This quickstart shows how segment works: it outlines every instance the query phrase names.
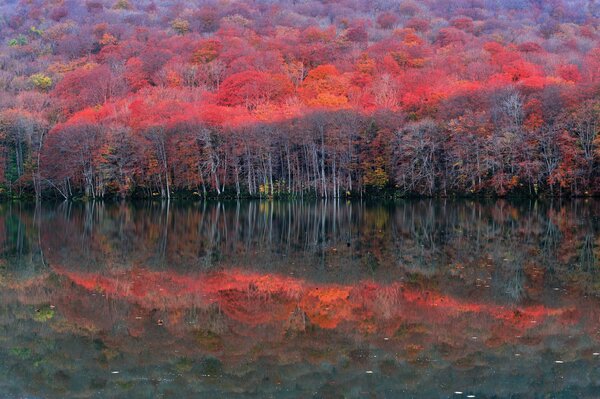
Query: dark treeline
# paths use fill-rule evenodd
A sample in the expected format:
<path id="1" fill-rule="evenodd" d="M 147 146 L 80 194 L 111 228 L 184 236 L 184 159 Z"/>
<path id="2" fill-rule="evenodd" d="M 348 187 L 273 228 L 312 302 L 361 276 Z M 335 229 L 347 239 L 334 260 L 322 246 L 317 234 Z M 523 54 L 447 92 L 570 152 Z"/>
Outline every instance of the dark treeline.
<path id="1" fill-rule="evenodd" d="M 428 118 L 415 121 L 403 113 L 384 111 L 368 116 L 351 111 L 315 112 L 303 118 L 277 123 L 263 123 L 240 127 L 225 128 L 187 122 L 159 129 L 153 127 L 143 131 L 143 136 L 110 125 L 81 123 L 63 130 L 48 139 L 48 149 L 42 164 L 42 178 L 66 198 L 83 193 L 89 197 L 121 196 L 168 197 L 173 193 L 206 197 L 242 197 L 313 196 L 335 198 L 368 194 L 443 196 L 460 195 L 596 195 L 600 189 L 598 131 L 600 124 L 600 102 L 591 100 L 565 110 L 559 98 L 553 96 L 552 89 L 544 93 L 544 124 L 532 130 L 524 119 L 524 97 L 513 89 L 491 91 L 486 113 L 468 112 L 445 123 Z M 101 156 L 93 156 L 109 145 L 111 150 Z"/>

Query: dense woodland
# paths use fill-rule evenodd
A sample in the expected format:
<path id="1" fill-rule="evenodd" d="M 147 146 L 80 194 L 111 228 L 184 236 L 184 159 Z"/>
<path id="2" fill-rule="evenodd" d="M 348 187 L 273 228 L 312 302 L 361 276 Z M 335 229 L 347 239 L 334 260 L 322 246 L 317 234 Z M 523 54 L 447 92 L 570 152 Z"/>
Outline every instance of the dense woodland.
<path id="1" fill-rule="evenodd" d="M 375 194 L 443 196 L 458 195 L 600 195 L 600 5 L 591 0 L 403 0 L 160 1 L 134 0 L 4 0 L 0 6 L 0 179 L 4 196 L 59 197 L 173 197 L 305 196 L 336 197 Z"/>

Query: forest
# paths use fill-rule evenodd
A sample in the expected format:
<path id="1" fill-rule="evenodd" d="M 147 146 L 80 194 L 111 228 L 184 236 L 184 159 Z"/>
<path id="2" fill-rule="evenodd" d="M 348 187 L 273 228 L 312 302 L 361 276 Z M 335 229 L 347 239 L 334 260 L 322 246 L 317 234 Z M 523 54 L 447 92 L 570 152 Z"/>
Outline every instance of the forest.
<path id="1" fill-rule="evenodd" d="M 600 4 L 592 0 L 188 0 L 6 0 L 0 3 L 0 194 L 7 198 L 156 198 L 315 197 L 332 198 L 365 196 L 591 196 L 600 194 Z"/>

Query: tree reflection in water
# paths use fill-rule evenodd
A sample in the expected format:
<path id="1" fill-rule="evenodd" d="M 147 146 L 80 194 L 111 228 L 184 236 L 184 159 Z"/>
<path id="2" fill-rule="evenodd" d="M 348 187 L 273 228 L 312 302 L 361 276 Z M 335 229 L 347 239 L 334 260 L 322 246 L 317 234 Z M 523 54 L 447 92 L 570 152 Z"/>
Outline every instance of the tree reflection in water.
<path id="1" fill-rule="evenodd" d="M 357 202 L 235 202 L 180 204 L 148 203 L 99 203 L 46 205 L 37 209 L 13 204 L 0 207 L 0 326 L 1 390 L 5 395 L 135 397 L 206 394 L 221 396 L 327 397 L 334 394 L 361 398 L 366 391 L 378 397 L 412 396 L 447 397 L 457 390 L 490 397 L 552 395 L 594 397 L 600 376 L 597 370 L 600 331 L 598 253 L 600 202 L 590 201 L 513 203 L 501 201 L 406 201 L 381 205 Z"/>

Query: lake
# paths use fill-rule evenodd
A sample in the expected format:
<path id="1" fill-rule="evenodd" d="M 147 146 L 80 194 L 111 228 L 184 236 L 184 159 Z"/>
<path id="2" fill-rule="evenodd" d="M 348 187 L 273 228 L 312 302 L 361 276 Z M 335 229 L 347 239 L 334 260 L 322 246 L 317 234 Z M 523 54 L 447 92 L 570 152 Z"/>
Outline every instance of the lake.
<path id="1" fill-rule="evenodd" d="M 0 396 L 4 398 L 147 398 L 152 397 L 307 398 L 597 398 L 600 394 L 600 200 L 522 201 L 413 200 L 381 204 L 355 201 L 256 201 L 171 204 L 159 203 L 63 203 L 35 206 L 0 204 Z"/>

